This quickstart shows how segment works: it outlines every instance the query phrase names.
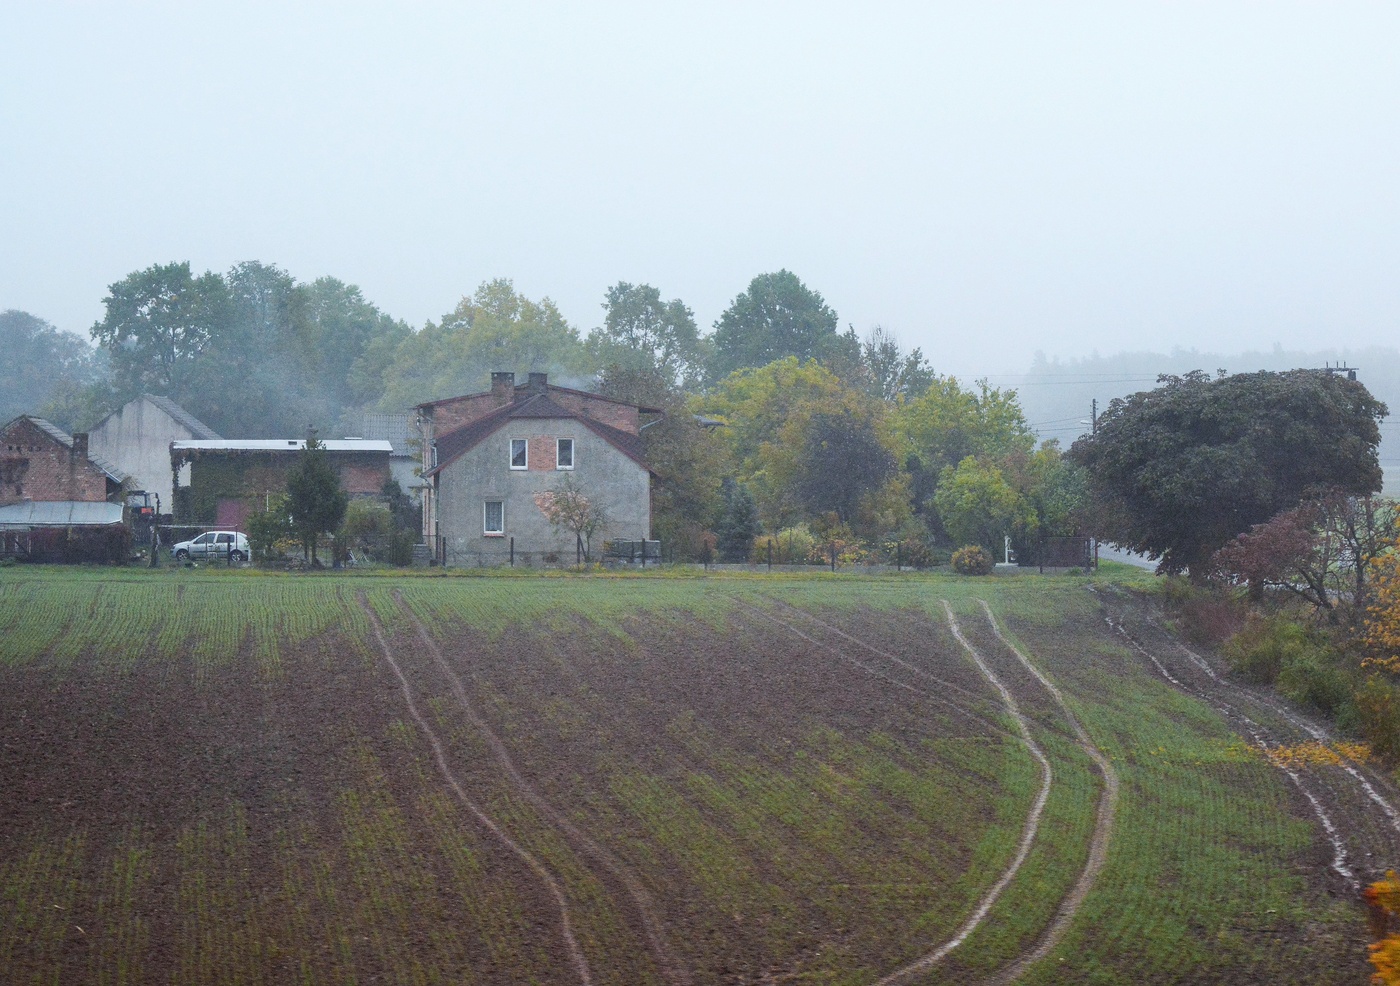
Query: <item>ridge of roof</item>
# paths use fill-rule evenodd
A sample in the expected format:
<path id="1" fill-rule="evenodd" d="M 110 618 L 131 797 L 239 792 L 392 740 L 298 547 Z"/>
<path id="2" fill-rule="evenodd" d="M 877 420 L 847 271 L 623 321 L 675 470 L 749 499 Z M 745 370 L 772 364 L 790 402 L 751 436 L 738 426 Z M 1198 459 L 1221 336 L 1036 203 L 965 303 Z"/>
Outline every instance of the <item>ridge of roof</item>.
<path id="1" fill-rule="evenodd" d="M 170 398 L 162 396 L 143 393 L 142 397 L 155 405 L 192 432 L 192 438 L 203 440 L 220 440 L 221 436 Z"/>
<path id="2" fill-rule="evenodd" d="M 73 437 L 46 419 L 33 415 L 21 414 L 7 423 L 5 428 L 22 418 L 29 421 L 66 447 L 72 450 L 74 443 Z M 94 455 L 89 451 L 86 459 L 119 485 L 129 479 L 129 475 L 106 460 Z"/>
<path id="3" fill-rule="evenodd" d="M 598 393 L 560 386 L 555 384 L 545 384 L 546 392 L 552 390 L 581 396 L 592 399 L 620 405 L 634 407 L 645 413 L 664 413 L 664 409 L 649 406 L 606 396 Z M 424 402 L 414 405 L 414 409 L 435 406 L 451 402 L 490 395 L 494 391 L 486 390 Z M 513 385 L 515 391 L 528 391 L 531 385 L 527 383 Z"/>

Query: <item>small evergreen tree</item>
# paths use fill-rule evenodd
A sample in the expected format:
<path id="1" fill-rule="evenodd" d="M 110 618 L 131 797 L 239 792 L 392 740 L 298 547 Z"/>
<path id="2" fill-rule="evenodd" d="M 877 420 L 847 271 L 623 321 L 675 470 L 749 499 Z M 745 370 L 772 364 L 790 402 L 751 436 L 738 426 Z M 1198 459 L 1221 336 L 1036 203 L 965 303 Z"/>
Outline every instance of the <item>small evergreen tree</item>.
<path id="1" fill-rule="evenodd" d="M 312 564 L 318 564 L 316 553 L 316 542 L 320 534 L 334 532 L 341 526 L 348 506 L 348 497 L 342 488 L 338 476 L 327 460 L 323 444 L 310 434 L 297 466 L 289 474 L 287 480 L 287 507 L 292 526 L 303 545 L 304 551 Z"/>
<path id="2" fill-rule="evenodd" d="M 720 560 L 726 562 L 747 562 L 755 538 L 759 532 L 758 514 L 753 498 L 744 486 L 731 479 L 725 479 L 723 488 L 724 510 L 716 532 Z"/>

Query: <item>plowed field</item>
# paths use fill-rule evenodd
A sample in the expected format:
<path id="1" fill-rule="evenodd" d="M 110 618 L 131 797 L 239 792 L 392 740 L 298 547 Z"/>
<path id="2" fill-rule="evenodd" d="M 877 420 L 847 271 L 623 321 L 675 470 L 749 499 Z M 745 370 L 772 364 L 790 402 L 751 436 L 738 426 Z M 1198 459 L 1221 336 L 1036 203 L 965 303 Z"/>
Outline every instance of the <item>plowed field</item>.
<path id="1" fill-rule="evenodd" d="M 1396 862 L 1391 786 L 1362 766 L 1289 776 L 1261 755 L 1262 740 L 1230 716 L 1245 700 L 1190 661 L 1144 607 L 1080 580 L 908 578 L 387 578 L 7 570 L 0 574 L 0 964 L 5 982 L 418 983 L 1354 983 L 1364 981 L 1366 932 L 1355 880 Z M 1341 831 L 1354 879 L 1343 877 L 1319 810 Z M 1249 722 L 1283 736 L 1288 720 L 1259 713 Z"/>

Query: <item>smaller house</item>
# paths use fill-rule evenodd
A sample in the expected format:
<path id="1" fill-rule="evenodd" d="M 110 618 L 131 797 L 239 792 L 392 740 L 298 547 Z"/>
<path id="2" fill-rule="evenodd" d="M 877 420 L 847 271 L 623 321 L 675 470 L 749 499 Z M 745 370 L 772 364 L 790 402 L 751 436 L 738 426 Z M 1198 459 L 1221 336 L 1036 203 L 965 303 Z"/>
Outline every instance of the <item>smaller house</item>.
<path id="1" fill-rule="evenodd" d="M 127 474 L 114 465 L 90 453 L 88 433 L 68 434 L 45 419 L 29 415 L 21 415 L 0 428 L 0 505 L 26 501 L 59 502 L 119 502 Z"/>
<path id="2" fill-rule="evenodd" d="M 306 444 L 304 439 L 224 440 L 173 441 L 169 448 L 169 467 L 173 476 L 175 517 L 178 524 L 202 524 L 242 530 L 251 514 L 263 508 L 270 494 L 285 492 L 287 474 L 295 467 Z M 329 462 L 337 472 L 343 489 L 351 497 L 379 497 L 390 475 L 391 444 L 385 440 L 341 439 L 321 441 Z"/>
<path id="3" fill-rule="evenodd" d="M 129 488 L 143 490 L 159 497 L 160 513 L 172 513 L 174 487 L 170 467 L 170 444 L 174 441 L 197 440 L 217 440 L 222 437 L 169 398 L 145 393 L 106 417 L 89 431 L 90 452 L 130 476 Z"/>

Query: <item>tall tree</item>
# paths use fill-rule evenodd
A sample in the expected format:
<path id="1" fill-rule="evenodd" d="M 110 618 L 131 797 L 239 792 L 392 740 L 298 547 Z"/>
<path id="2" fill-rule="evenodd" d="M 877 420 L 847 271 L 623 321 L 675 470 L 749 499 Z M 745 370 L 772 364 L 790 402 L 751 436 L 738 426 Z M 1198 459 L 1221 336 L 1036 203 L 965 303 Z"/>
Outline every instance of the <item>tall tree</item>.
<path id="1" fill-rule="evenodd" d="M 471 297 L 465 298 L 437 324 L 430 323 L 398 345 L 384 373 L 385 386 L 378 405 L 385 409 L 398 409 L 429 400 L 486 388 L 492 370 L 511 370 L 521 375 L 530 371 L 544 371 L 562 378 L 591 376 L 589 359 L 576 330 L 568 323 L 550 298 L 533 301 L 519 294 L 509 279 L 497 279 L 483 283 Z"/>
<path id="2" fill-rule="evenodd" d="M 797 458 L 794 479 L 794 494 L 811 514 L 834 512 L 843 523 L 849 524 L 855 517 L 862 498 L 879 489 L 896 475 L 896 457 L 881 436 L 880 423 L 869 408 L 847 406 L 840 409 L 819 409 L 812 412 L 801 428 L 800 452 Z"/>
<path id="3" fill-rule="evenodd" d="M 1382 476 L 1376 453 L 1380 439 L 1378 423 L 1388 410 L 1358 382 L 1325 371 L 1297 370 L 1281 373 L 1261 372 L 1211 378 L 1202 372 L 1162 378 L 1160 387 L 1111 402 L 1095 434 L 1076 441 L 1069 454 L 1087 470 L 1093 525 L 1102 538 L 1159 559 L 1162 571 L 1188 571 L 1194 581 L 1208 577 L 1210 556 L 1237 535 L 1295 505 L 1306 495 L 1332 490 L 1363 496 L 1380 490 Z"/>
<path id="4" fill-rule="evenodd" d="M 699 337 L 692 311 L 678 299 L 663 302 L 656 287 L 620 282 L 607 290 L 604 325 L 590 333 L 587 344 L 596 366 L 640 370 L 655 366 L 671 384 L 687 388 L 699 384 L 707 348 Z"/>
<path id="5" fill-rule="evenodd" d="M 287 476 L 287 508 L 293 529 L 303 544 L 306 556 L 313 564 L 317 564 L 316 543 L 321 534 L 335 532 L 342 524 L 348 505 L 348 498 L 334 469 L 327 460 L 324 446 L 313 435 L 308 437 L 298 463 Z"/>
<path id="6" fill-rule="evenodd" d="M 7 310 L 0 313 L 0 423 L 24 412 L 34 413 L 55 400 L 70 399 L 92 385 L 104 381 L 107 375 L 105 355 L 78 336 L 61 331 L 43 319 L 23 311 Z M 80 427 L 91 422 L 82 421 Z"/>
<path id="7" fill-rule="evenodd" d="M 716 322 L 713 340 L 715 349 L 709 368 L 709 380 L 717 381 L 738 369 L 763 366 L 791 355 L 802 361 L 811 358 L 820 359 L 839 342 L 836 313 L 827 305 L 820 294 L 810 289 L 794 274 L 785 270 L 756 276 L 745 291 L 739 294 Z"/>
<path id="8" fill-rule="evenodd" d="M 933 383 L 936 376 L 918 347 L 908 352 L 903 351 L 895 333 L 876 324 L 861 343 L 861 361 L 867 375 L 866 389 L 873 396 L 892 403 L 900 399 L 914 399 L 926 392 Z"/>
<path id="9" fill-rule="evenodd" d="M 125 398 L 147 391 L 173 396 L 182 395 L 196 383 L 196 366 L 209 341 L 227 317 L 228 293 L 221 275 L 210 272 L 194 277 L 188 261 L 148 267 L 110 285 L 108 295 L 103 301 L 107 314 L 90 329 L 93 339 L 109 353 L 117 392 Z"/>

